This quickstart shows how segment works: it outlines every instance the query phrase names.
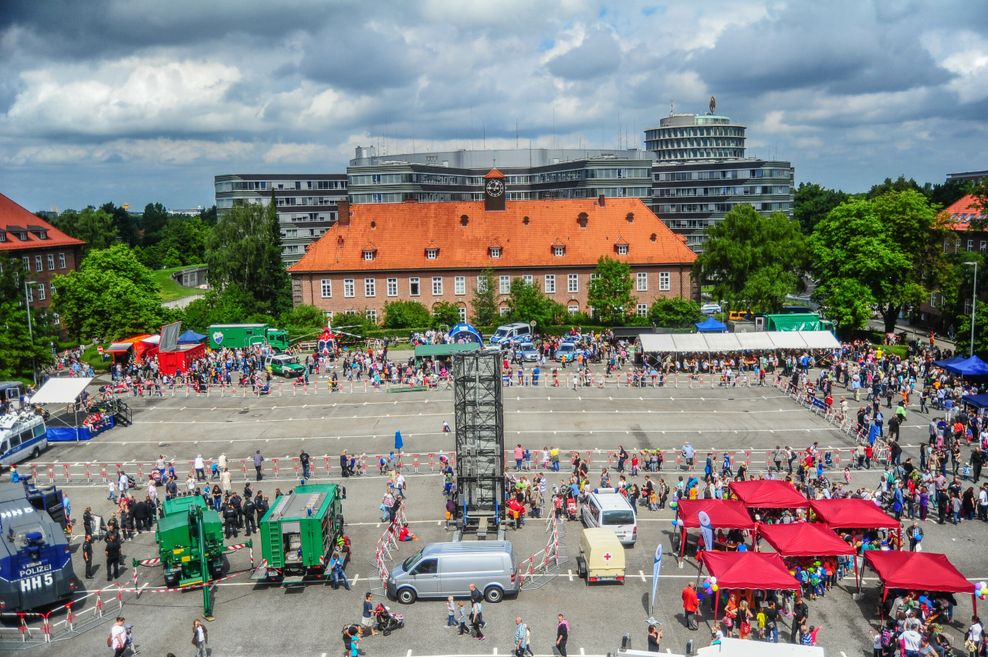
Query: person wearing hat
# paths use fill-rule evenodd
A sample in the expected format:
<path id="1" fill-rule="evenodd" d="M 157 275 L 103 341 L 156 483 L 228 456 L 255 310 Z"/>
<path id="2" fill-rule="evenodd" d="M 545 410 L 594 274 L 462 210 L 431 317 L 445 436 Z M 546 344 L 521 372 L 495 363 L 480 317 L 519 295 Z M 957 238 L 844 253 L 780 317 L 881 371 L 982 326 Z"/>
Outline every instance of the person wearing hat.
<path id="1" fill-rule="evenodd" d="M 10 467 L 10 479 L 11 483 L 18 483 L 20 480 L 20 476 L 16 469 L 16 465 L 12 464 Z"/>

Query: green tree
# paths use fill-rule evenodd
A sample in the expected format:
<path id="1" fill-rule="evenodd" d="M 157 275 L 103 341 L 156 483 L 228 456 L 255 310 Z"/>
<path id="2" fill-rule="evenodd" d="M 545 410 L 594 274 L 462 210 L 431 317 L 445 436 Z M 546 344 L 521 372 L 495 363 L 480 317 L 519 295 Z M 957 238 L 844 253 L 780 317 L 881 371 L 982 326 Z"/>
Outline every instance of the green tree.
<path id="1" fill-rule="evenodd" d="M 157 202 L 147 204 L 140 219 L 141 243 L 142 246 L 149 246 L 157 243 L 160 239 L 160 234 L 168 223 L 170 216 L 165 206 Z"/>
<path id="2" fill-rule="evenodd" d="M 212 287 L 221 289 L 231 285 L 236 285 L 243 290 L 249 290 L 255 300 L 255 311 L 276 315 L 288 309 L 291 304 L 291 293 L 290 280 L 281 259 L 281 241 L 274 199 L 266 206 L 251 204 L 236 206 L 223 216 L 214 229 L 206 257 Z"/>
<path id="3" fill-rule="evenodd" d="M 677 328 L 688 327 L 703 319 L 703 314 L 700 310 L 700 306 L 695 300 L 678 298 L 657 299 L 650 307 L 648 317 L 652 324 L 660 327 Z"/>
<path id="4" fill-rule="evenodd" d="M 766 216 L 758 213 L 749 205 L 739 205 L 727 213 L 722 221 L 716 223 L 707 230 L 708 239 L 694 266 L 695 275 L 702 283 L 713 287 L 715 298 L 726 301 L 730 308 L 760 312 L 780 311 L 788 294 L 798 289 L 801 283 L 801 274 L 807 264 L 805 240 L 797 224 L 779 212 Z"/>
<path id="5" fill-rule="evenodd" d="M 120 240 L 132 247 L 137 245 L 139 241 L 137 222 L 127 209 L 110 202 L 106 202 L 99 208 L 113 217 L 113 223 Z"/>
<path id="6" fill-rule="evenodd" d="M 300 304 L 285 312 L 278 319 L 278 326 L 287 330 L 292 339 L 310 337 L 321 332 L 327 324 L 324 312 L 317 307 L 307 304 Z"/>
<path id="7" fill-rule="evenodd" d="M 815 293 L 829 316 L 845 329 L 863 328 L 874 307 L 882 314 L 885 332 L 894 332 L 896 319 L 905 306 L 919 303 L 938 287 L 945 273 L 941 232 L 936 219 L 936 213 L 922 193 L 909 189 L 905 191 L 894 191 L 869 199 L 852 200 L 837 207 L 817 226 L 810 240 L 813 268 L 819 283 Z"/>
<path id="8" fill-rule="evenodd" d="M 444 301 L 434 305 L 431 316 L 430 327 L 439 329 L 443 328 L 447 330 L 458 323 L 460 320 L 459 308 L 455 303 Z"/>
<path id="9" fill-rule="evenodd" d="M 593 317 L 602 324 L 609 325 L 621 323 L 635 311 L 636 298 L 631 294 L 633 285 L 630 265 L 602 255 L 599 259 L 588 289 L 588 305 L 593 308 Z"/>
<path id="10" fill-rule="evenodd" d="M 871 186 L 865 197 L 871 199 L 893 192 L 914 191 L 928 198 L 931 194 L 933 189 L 930 183 L 921 186 L 915 179 L 911 178 L 907 179 L 901 174 L 897 179 L 893 180 L 888 176 L 882 183 Z"/>
<path id="11" fill-rule="evenodd" d="M 536 283 L 530 283 L 520 278 L 516 278 L 511 283 L 509 300 L 508 298 L 509 317 L 512 321 L 529 323 L 534 320 L 538 326 L 547 326 L 557 324 L 567 314 L 564 306 L 545 295 Z"/>
<path id="12" fill-rule="evenodd" d="M 975 323 L 974 352 L 983 355 L 988 353 L 988 303 L 978 301 L 975 313 Z M 970 312 L 958 314 L 957 319 L 957 329 L 955 339 L 958 353 L 970 354 L 971 334 L 971 316 Z"/>
<path id="13" fill-rule="evenodd" d="M 794 192 L 794 218 L 800 225 L 804 234 L 809 235 L 813 232 L 813 228 L 835 207 L 848 200 L 848 195 L 839 190 L 830 189 L 814 183 L 801 183 Z"/>
<path id="14" fill-rule="evenodd" d="M 411 301 L 385 302 L 383 325 L 386 328 L 423 328 L 429 326 L 431 318 L 428 310 L 421 302 Z"/>
<path id="15" fill-rule="evenodd" d="M 53 222 L 56 227 L 73 237 L 85 241 L 87 250 L 107 248 L 120 240 L 116 229 L 113 216 L 102 209 L 98 210 L 90 206 L 79 212 L 72 210 L 67 210 L 61 213 Z"/>
<path id="16" fill-rule="evenodd" d="M 498 323 L 499 319 L 498 301 L 495 286 L 495 277 L 493 269 L 487 268 L 482 271 L 477 280 L 477 286 L 473 294 L 471 301 L 472 318 L 474 325 L 483 327 L 492 326 Z"/>
<path id="17" fill-rule="evenodd" d="M 369 332 L 378 328 L 376 324 L 369 318 L 365 312 L 348 311 L 347 312 L 334 315 L 332 322 L 333 331 L 339 331 L 342 335 L 349 334 L 362 337 Z"/>
<path id="18" fill-rule="evenodd" d="M 12 379 L 31 380 L 35 369 L 40 369 L 51 361 L 51 352 L 48 345 L 52 336 L 44 317 L 45 313 L 35 310 L 31 310 L 32 330 L 29 331 L 24 287 L 25 273 L 21 258 L 10 258 L 0 254 L 0 379 Z"/>
<path id="19" fill-rule="evenodd" d="M 138 262 L 132 251 L 123 244 L 118 244 L 108 249 L 93 250 L 83 259 L 79 271 L 56 277 L 53 282 L 57 290 L 53 300 L 53 308 L 60 315 L 64 327 L 68 334 L 82 341 L 94 338 L 102 340 L 119 338 L 130 334 L 159 328 L 163 317 L 158 286 L 148 269 Z"/>

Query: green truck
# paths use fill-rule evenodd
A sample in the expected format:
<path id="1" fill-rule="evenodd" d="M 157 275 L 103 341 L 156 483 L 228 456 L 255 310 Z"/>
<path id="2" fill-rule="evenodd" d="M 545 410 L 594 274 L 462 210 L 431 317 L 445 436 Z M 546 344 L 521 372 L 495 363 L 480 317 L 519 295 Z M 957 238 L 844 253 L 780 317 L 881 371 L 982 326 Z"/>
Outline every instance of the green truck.
<path id="1" fill-rule="evenodd" d="M 343 537 L 344 518 L 342 508 L 342 500 L 346 497 L 345 488 L 334 484 L 308 484 L 296 486 L 289 494 L 280 496 L 261 520 L 259 531 L 261 538 L 264 563 L 255 575 L 254 579 L 281 580 L 285 583 L 299 583 L 307 576 L 329 577 L 330 573 L 327 567 L 338 540 Z"/>
<path id="2" fill-rule="evenodd" d="M 217 512 L 207 506 L 205 500 L 198 495 L 167 499 L 163 506 L 163 516 L 157 521 L 156 540 L 166 585 L 170 587 L 183 587 L 199 585 L 222 574 L 224 563 L 223 557 L 225 550 L 222 522 Z"/>
<path id="3" fill-rule="evenodd" d="M 270 327 L 268 324 L 215 324 L 208 327 L 207 331 L 210 347 L 214 349 L 230 348 L 239 349 L 257 345 L 268 345 L 277 350 L 285 350 L 289 348 L 289 337 L 287 331 Z"/>

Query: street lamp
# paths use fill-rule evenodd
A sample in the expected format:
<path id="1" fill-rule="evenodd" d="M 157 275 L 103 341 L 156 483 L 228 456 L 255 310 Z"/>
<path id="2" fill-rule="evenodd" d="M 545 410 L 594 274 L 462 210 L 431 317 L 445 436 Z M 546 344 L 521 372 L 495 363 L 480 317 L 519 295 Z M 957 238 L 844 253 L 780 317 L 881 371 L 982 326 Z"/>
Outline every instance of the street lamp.
<path id="1" fill-rule="evenodd" d="M 975 320 L 977 284 L 977 271 L 978 265 L 977 261 L 970 261 L 962 263 L 966 266 L 974 266 L 971 316 L 971 327 L 970 350 L 969 356 L 973 356 L 975 329 Z"/>

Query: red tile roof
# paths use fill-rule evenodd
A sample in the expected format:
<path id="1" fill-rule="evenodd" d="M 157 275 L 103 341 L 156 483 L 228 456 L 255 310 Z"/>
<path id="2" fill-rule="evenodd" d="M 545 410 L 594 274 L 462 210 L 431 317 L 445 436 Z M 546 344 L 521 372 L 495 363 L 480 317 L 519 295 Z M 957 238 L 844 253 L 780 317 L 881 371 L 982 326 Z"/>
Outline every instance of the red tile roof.
<path id="1" fill-rule="evenodd" d="M 83 241 L 70 237 L 47 222 L 16 203 L 4 195 L 0 193 L 0 231 L 4 232 L 5 240 L 0 242 L 0 251 L 12 251 L 56 247 L 83 245 Z M 47 239 L 41 239 L 34 231 L 47 231 Z M 18 235 L 24 236 L 23 241 Z"/>
<path id="2" fill-rule="evenodd" d="M 501 171 L 494 167 L 486 174 L 485 173 L 484 179 L 500 178 L 501 179 L 505 178 L 505 175 Z"/>
<path id="3" fill-rule="evenodd" d="M 638 199 L 607 199 L 602 207 L 593 199 L 564 200 L 509 201 L 504 211 L 485 212 L 483 202 L 456 202 L 350 205 L 349 218 L 331 227 L 289 271 L 294 273 L 338 271 L 388 271 L 426 269 L 475 269 L 485 267 L 595 266 L 599 256 L 609 256 L 633 264 L 691 264 L 697 256 L 686 246 L 682 237 L 675 234 Z M 438 259 L 428 261 L 425 252 L 427 248 L 439 248 Z M 372 246 L 377 251 L 373 260 L 364 260 L 363 252 Z M 489 250 L 493 246 L 502 246 L 500 258 L 491 258 Z M 628 244 L 627 255 L 617 255 L 617 244 Z M 553 254 L 553 246 L 565 246 L 564 254 L 560 257 Z"/>
<path id="4" fill-rule="evenodd" d="M 969 230 L 971 221 L 979 218 L 983 223 L 987 219 L 985 211 L 978 207 L 974 196 L 969 194 L 963 197 L 945 209 L 944 212 L 948 217 L 947 227 L 951 230 L 960 231 L 965 231 Z"/>

